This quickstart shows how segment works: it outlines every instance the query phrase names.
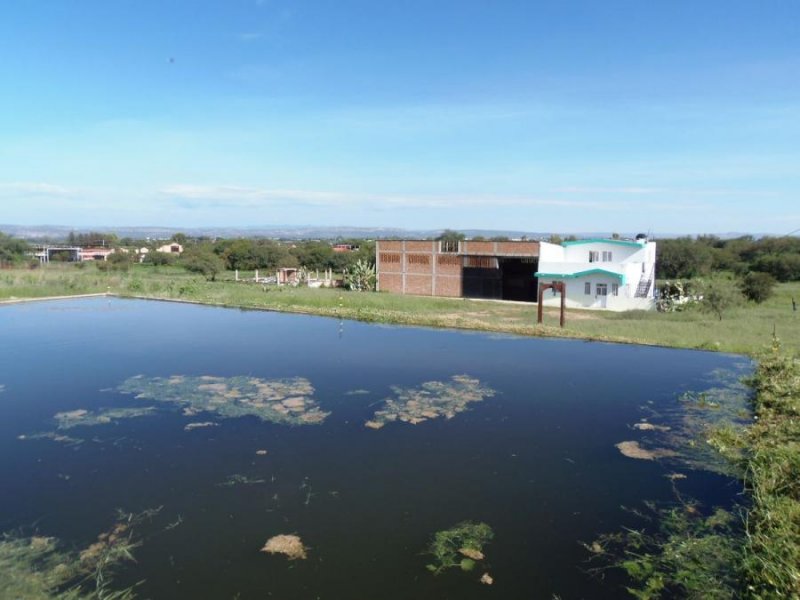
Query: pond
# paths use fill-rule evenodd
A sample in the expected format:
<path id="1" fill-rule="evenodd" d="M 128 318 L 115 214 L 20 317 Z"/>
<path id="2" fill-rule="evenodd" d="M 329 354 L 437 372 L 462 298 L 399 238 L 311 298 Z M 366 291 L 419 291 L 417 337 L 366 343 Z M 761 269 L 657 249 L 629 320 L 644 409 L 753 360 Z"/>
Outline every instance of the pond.
<path id="1" fill-rule="evenodd" d="M 613 598 L 624 596 L 622 575 L 610 570 L 601 577 L 588 572 L 586 542 L 635 522 L 625 508 L 674 500 L 674 486 L 707 506 L 729 506 L 741 487 L 730 478 L 694 467 L 674 455 L 661 429 L 681 430 L 683 393 L 725 388 L 752 367 L 742 357 L 693 351 L 374 325 L 324 318 L 157 302 L 99 298 L 22 304 L 0 308 L 3 337 L 0 378 L 0 530 L 36 540 L 53 539 L 66 551 L 101 550 L 124 530 L 112 530 L 119 510 L 150 515 L 136 526 L 135 562 L 123 562 L 115 572 L 114 586 L 135 585 L 138 598 L 319 598 L 323 599 Z M 467 521 L 489 525 L 492 536 L 478 551 L 460 548 L 473 564 L 431 572 L 428 548 L 435 534 Z M 625 457 L 616 445 L 627 440 L 662 452 L 655 461 Z"/>

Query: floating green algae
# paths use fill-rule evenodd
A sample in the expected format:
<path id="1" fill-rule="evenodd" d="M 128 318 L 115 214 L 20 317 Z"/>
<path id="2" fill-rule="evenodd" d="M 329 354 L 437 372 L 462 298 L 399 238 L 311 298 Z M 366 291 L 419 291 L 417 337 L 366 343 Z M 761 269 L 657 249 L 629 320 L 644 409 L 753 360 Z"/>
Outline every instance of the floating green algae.
<path id="1" fill-rule="evenodd" d="M 85 440 L 78 438 L 76 438 L 54 432 L 39 432 L 41 433 L 27 434 L 22 434 L 16 437 L 20 440 L 33 440 L 46 439 L 67 445 L 68 446 L 76 446 L 82 444 Z"/>
<path id="2" fill-rule="evenodd" d="M 257 485 L 266 483 L 266 480 L 262 478 L 251 477 L 241 474 L 234 474 L 229 476 L 222 482 L 217 484 L 218 487 L 233 487 L 243 485 Z"/>
<path id="3" fill-rule="evenodd" d="M 427 548 L 427 553 L 433 556 L 434 561 L 425 566 L 436 575 L 446 569 L 457 567 L 465 571 L 472 571 L 479 562 L 485 559 L 483 547 L 493 539 L 494 533 L 489 525 L 482 522 L 464 521 L 451 528 L 436 532 L 433 539 Z"/>
<path id="4" fill-rule="evenodd" d="M 138 545 L 133 536 L 133 525 L 153 511 L 147 511 L 139 515 L 121 513 L 113 527 L 99 535 L 94 543 L 80 551 L 66 549 L 56 538 L 37 535 L 26 537 L 7 533 L 0 536 L 0 598 L 35 600 L 133 600 L 135 596 L 133 588 L 115 589 L 113 582 L 113 571 L 122 563 L 134 560 L 132 551 Z"/>
<path id="5" fill-rule="evenodd" d="M 92 426 L 103 425 L 117 422 L 126 419 L 152 415 L 155 411 L 155 407 L 146 407 L 142 408 L 124 408 L 106 409 L 98 411 L 90 411 L 83 409 L 61 412 L 53 416 L 57 424 L 57 429 L 64 430 L 79 426 Z"/>
<path id="6" fill-rule="evenodd" d="M 366 395 L 370 394 L 370 391 L 365 389 L 353 389 L 355 390 L 350 390 L 344 393 L 346 394 L 344 395 L 351 396 Z"/>
<path id="7" fill-rule="evenodd" d="M 267 380 L 245 376 L 228 377 L 175 375 L 168 378 L 155 377 L 150 378 L 139 375 L 128 379 L 117 389 L 124 393 L 135 394 L 137 398 L 172 404 L 182 407 L 185 415 L 193 415 L 203 412 L 211 412 L 223 417 L 255 416 L 264 421 L 292 425 L 321 424 L 330 413 L 322 411 L 313 396 L 314 388 L 307 379 L 299 377 L 284 379 Z"/>
<path id="8" fill-rule="evenodd" d="M 481 401 L 495 395 L 495 391 L 481 384 L 479 380 L 466 375 L 455 375 L 448 381 L 432 381 L 423 383 L 417 388 L 391 387 L 396 397 L 384 399 L 382 408 L 374 413 L 373 418 L 365 423 L 368 428 L 378 429 L 390 422 L 399 421 L 416 425 L 427 420 L 443 417 L 449 419 L 466 410 L 469 404 Z"/>

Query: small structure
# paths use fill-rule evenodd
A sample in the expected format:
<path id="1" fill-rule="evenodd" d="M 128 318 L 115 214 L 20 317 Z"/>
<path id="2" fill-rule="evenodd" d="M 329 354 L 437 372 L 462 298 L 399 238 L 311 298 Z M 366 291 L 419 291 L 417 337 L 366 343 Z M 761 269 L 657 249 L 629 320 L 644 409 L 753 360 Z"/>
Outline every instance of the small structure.
<path id="1" fill-rule="evenodd" d="M 183 245 L 173 242 L 172 243 L 166 244 L 156 248 L 157 253 L 158 252 L 174 254 L 181 254 L 183 251 Z"/>
<path id="2" fill-rule="evenodd" d="M 299 281 L 299 269 L 295 268 L 281 268 L 276 272 L 277 282 L 278 285 L 296 285 Z"/>
<path id="3" fill-rule="evenodd" d="M 50 263 L 54 256 L 66 254 L 68 262 L 79 262 L 81 259 L 82 248 L 77 246 L 48 246 L 46 245 L 38 247 L 34 254 L 35 257 L 39 259 L 40 263 L 45 264 Z"/>
<path id="4" fill-rule="evenodd" d="M 656 243 L 648 241 L 646 235 L 640 234 L 633 240 L 605 239 L 589 239 L 564 242 L 560 245 L 541 242 L 539 263 L 536 277 L 541 281 L 564 282 L 566 306 L 572 308 L 604 309 L 618 311 L 637 309 L 649 310 L 655 308 L 655 275 Z M 543 301 L 544 305 L 557 305 L 559 301 L 554 292 L 552 296 L 546 295 Z"/>
<path id="5" fill-rule="evenodd" d="M 80 250 L 80 261 L 106 261 L 111 254 L 115 251 L 113 248 L 105 247 L 87 247 Z"/>

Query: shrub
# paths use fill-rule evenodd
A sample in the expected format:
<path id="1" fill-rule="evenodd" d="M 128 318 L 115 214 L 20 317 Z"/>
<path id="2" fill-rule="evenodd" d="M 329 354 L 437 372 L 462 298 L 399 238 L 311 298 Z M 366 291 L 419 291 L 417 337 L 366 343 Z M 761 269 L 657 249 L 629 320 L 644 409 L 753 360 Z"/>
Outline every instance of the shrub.
<path id="1" fill-rule="evenodd" d="M 748 299 L 758 303 L 762 303 L 773 295 L 776 280 L 771 274 L 762 272 L 749 272 L 740 280 L 740 288 L 743 295 Z"/>
<path id="2" fill-rule="evenodd" d="M 700 302 L 703 309 L 716 315 L 721 322 L 725 312 L 732 308 L 741 304 L 743 300 L 742 294 L 739 288 L 734 281 L 727 277 L 721 276 L 715 276 L 704 281 L 702 285 L 702 298 Z"/>

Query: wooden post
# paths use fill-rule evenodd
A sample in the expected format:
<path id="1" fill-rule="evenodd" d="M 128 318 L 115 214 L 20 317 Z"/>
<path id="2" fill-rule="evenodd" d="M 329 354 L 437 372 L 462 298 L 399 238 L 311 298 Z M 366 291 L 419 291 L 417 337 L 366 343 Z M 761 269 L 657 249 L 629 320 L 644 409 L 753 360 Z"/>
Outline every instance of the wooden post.
<path id="1" fill-rule="evenodd" d="M 565 282 L 554 282 L 550 283 L 540 283 L 538 293 L 537 324 L 542 324 L 543 320 L 543 299 L 545 290 L 552 289 L 561 293 L 560 304 L 560 327 L 564 328 L 565 322 Z"/>
<path id="2" fill-rule="evenodd" d="M 537 324 L 542 324 L 543 320 L 543 298 L 546 284 L 541 283 L 539 284 L 538 297 L 537 320 Z"/>

